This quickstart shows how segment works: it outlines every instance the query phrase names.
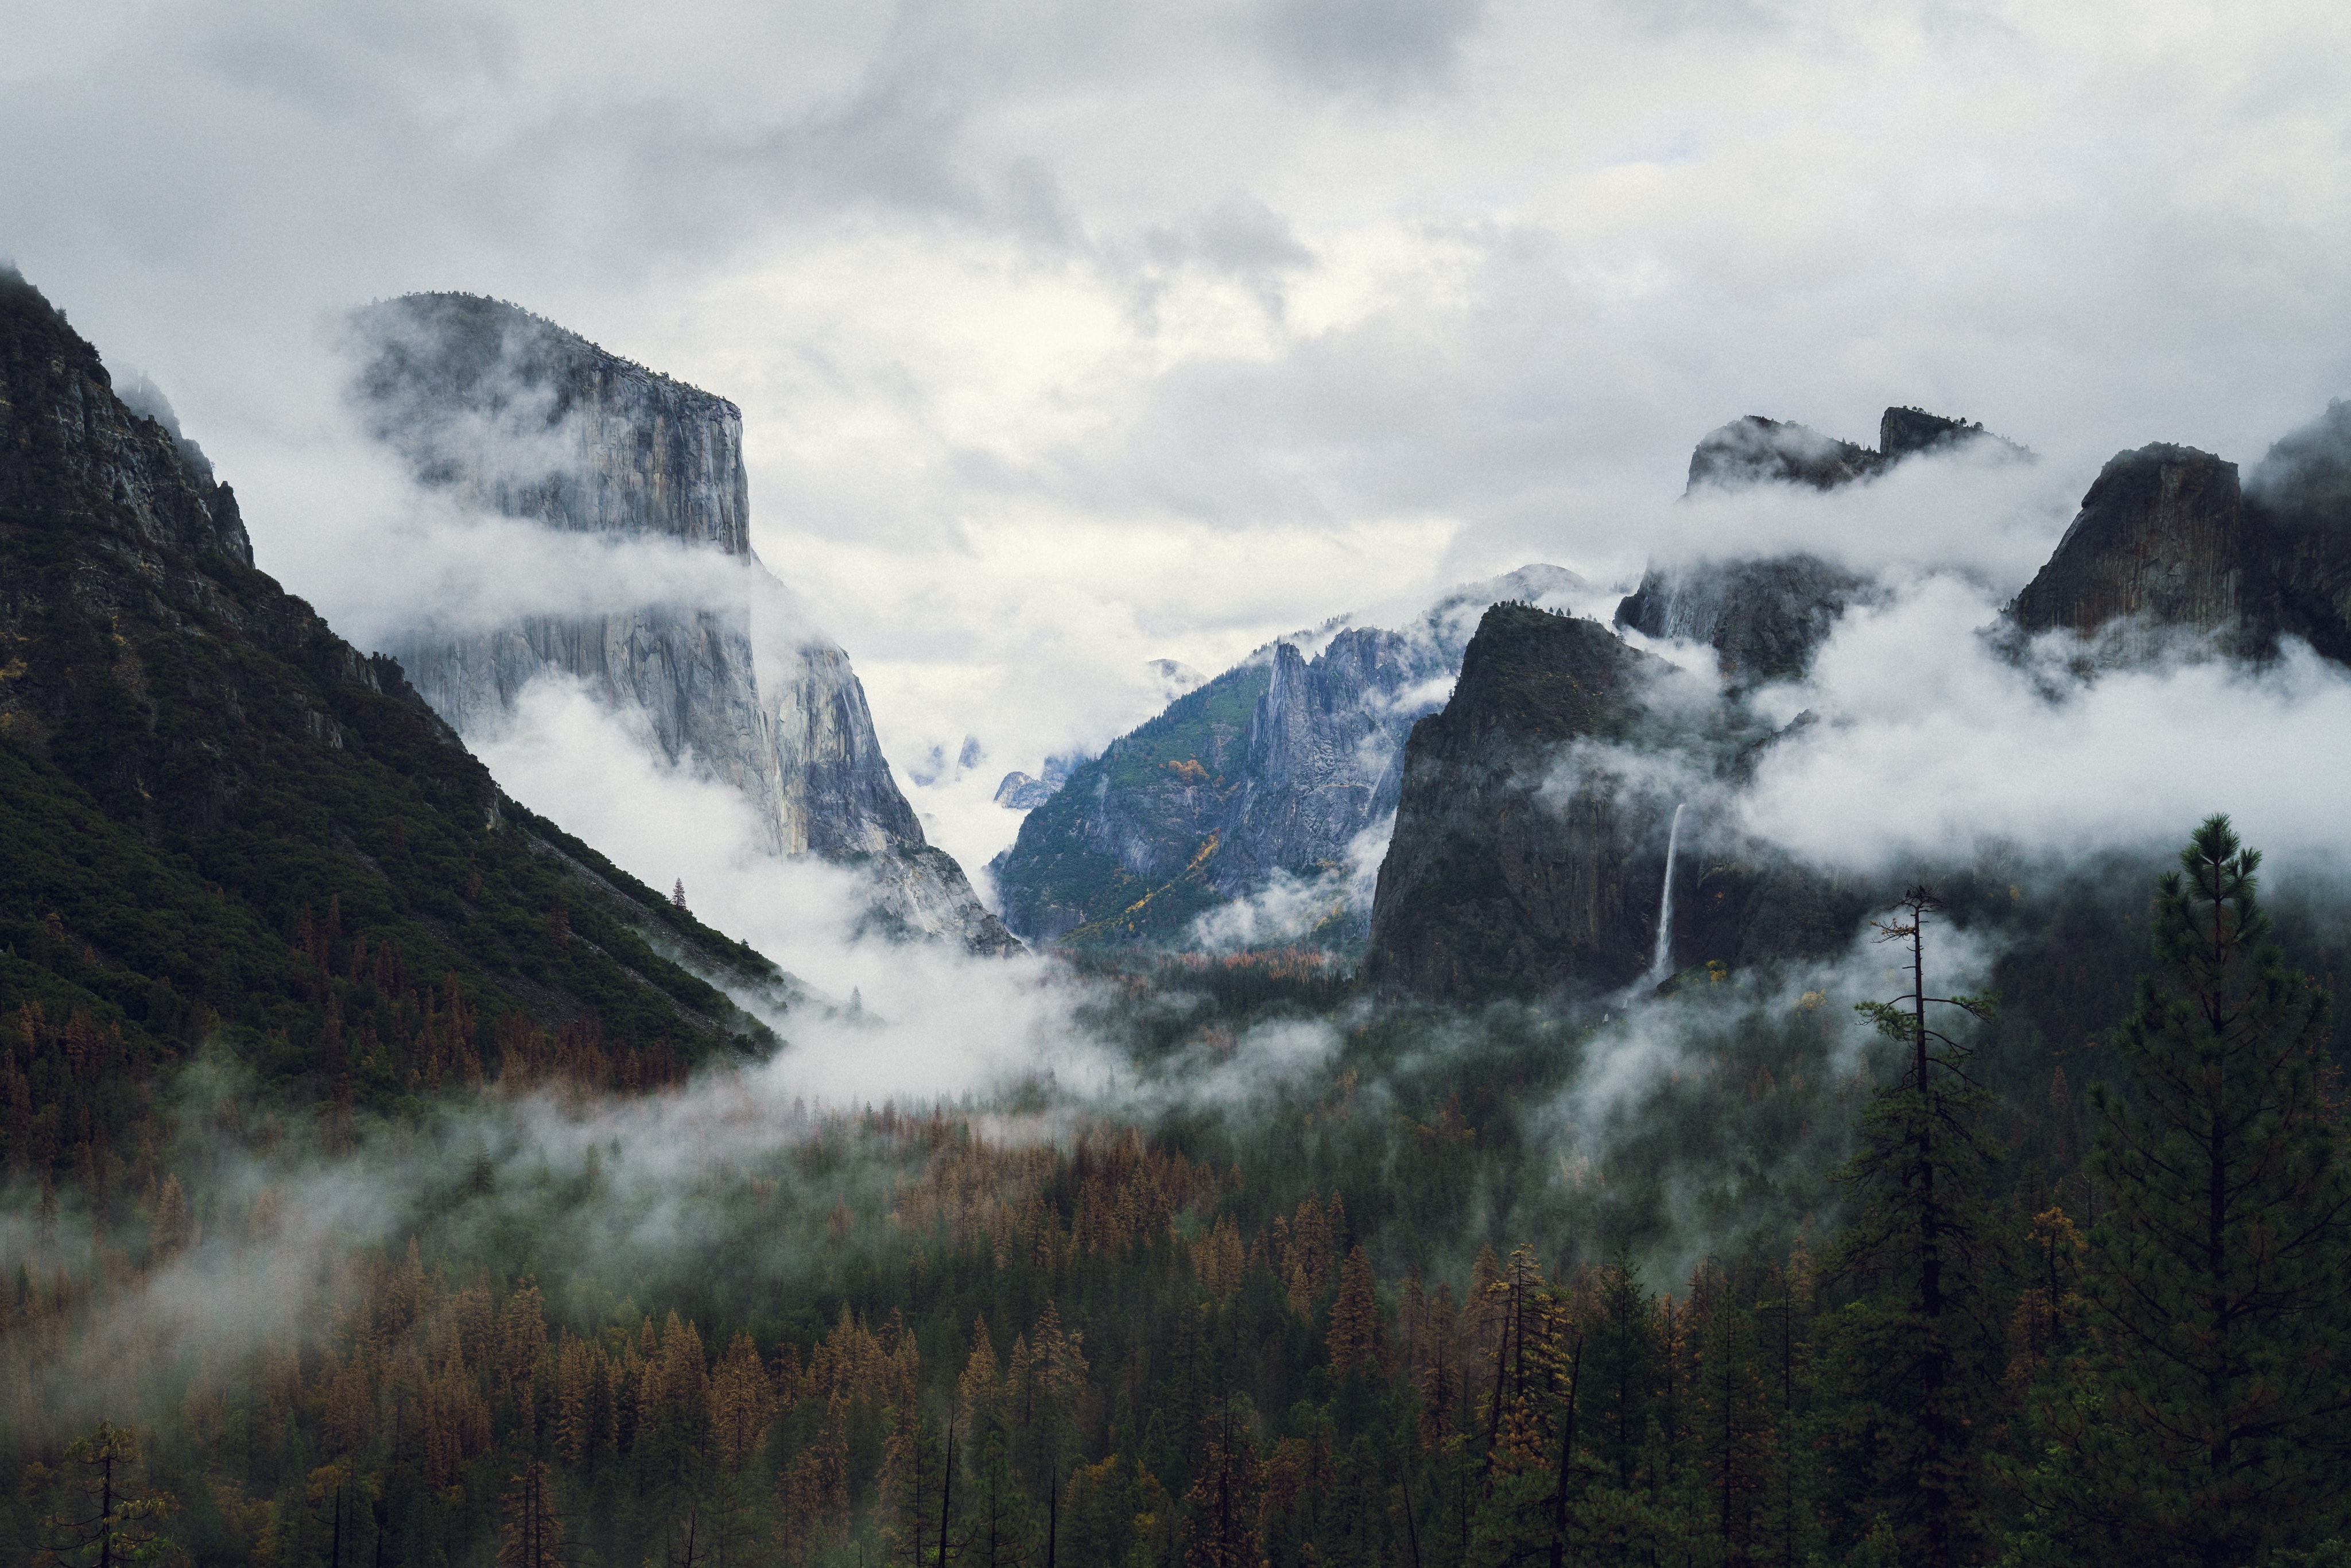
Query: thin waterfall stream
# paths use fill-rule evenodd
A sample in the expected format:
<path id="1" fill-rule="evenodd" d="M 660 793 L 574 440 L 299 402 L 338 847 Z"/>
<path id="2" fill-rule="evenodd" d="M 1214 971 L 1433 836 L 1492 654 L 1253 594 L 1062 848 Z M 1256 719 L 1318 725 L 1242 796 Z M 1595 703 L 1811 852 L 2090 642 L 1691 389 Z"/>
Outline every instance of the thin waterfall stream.
<path id="1" fill-rule="evenodd" d="M 1648 978 L 1653 986 L 1664 983 L 1672 974 L 1672 938 L 1673 887 L 1679 827 L 1687 803 L 1677 803 L 1669 831 L 1668 848 L 1653 960 Z"/>

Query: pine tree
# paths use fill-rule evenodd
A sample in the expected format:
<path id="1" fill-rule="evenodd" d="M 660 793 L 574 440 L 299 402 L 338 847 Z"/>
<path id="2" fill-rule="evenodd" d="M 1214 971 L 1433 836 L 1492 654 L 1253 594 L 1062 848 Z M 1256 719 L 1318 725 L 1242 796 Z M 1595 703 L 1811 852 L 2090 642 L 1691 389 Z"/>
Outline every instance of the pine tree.
<path id="1" fill-rule="evenodd" d="M 973 1348 L 957 1385 L 956 1418 L 967 1439 L 967 1454 L 977 1451 L 984 1433 L 998 1425 L 1000 1410 L 1000 1368 L 992 1346 L 984 1316 L 974 1320 Z"/>
<path id="2" fill-rule="evenodd" d="M 1228 1396 L 1207 1419 L 1203 1458 L 1196 1479 L 1186 1499 L 1188 1506 L 1185 1520 L 1186 1568 L 1255 1568 L 1259 1561 L 1259 1495 L 1261 1475 L 1254 1429 L 1254 1412 L 1244 1396 Z"/>
<path id="3" fill-rule="evenodd" d="M 2205 821 L 2159 885 L 2154 926 L 2159 974 L 2149 977 L 2116 1043 L 2131 1073 L 2126 1093 L 2095 1087 L 2095 1166 L 2107 1205 L 2090 1234 L 2084 1291 L 2094 1346 L 2080 1376 L 2049 1388 L 2041 1410 L 2057 1460 L 2028 1483 L 2061 1532 L 2082 1531 L 2113 1554 L 2220 1568 L 2312 1542 L 2341 1519 L 2351 1481 L 2351 1172 L 2322 1092 L 2320 1055 L 2331 999 L 2312 979 L 2285 970 L 2255 893 L 2260 852 L 2242 848 L 2225 816 Z"/>
<path id="4" fill-rule="evenodd" d="M 730 1469 L 739 1466 L 764 1440 L 778 1406 L 773 1385 L 748 1333 L 738 1333 L 712 1376 L 709 1396 L 714 1427 L 724 1460 Z"/>
<path id="5" fill-rule="evenodd" d="M 1331 1370 L 1336 1375 L 1361 1368 L 1376 1373 L 1379 1365 L 1379 1320 L 1374 1284 L 1369 1262 L 1362 1246 L 1353 1247 L 1342 1265 L 1339 1293 L 1332 1310 L 1327 1340 Z"/>
<path id="6" fill-rule="evenodd" d="M 1876 1472 L 1865 1509 L 1889 1512 L 1906 1560 L 1940 1568 L 1956 1561 L 1975 1527 L 1980 1488 L 1976 1411 L 1991 1383 L 1989 1367 L 1995 1347 L 1983 1307 L 1981 1197 L 1984 1154 L 1973 1127 L 1986 1098 L 1967 1075 L 1970 1048 L 1931 1024 L 1928 1009 L 1940 1006 L 1979 1021 L 1992 1015 L 1989 998 L 1928 994 L 1924 928 L 1942 904 L 1928 888 L 1908 888 L 1892 918 L 1875 923 L 1879 940 L 1906 947 L 1908 993 L 1896 1000 L 1856 1004 L 1882 1035 L 1903 1047 L 1904 1072 L 1876 1095 L 1861 1125 L 1856 1153 L 1840 1176 L 1856 1189 L 1862 1208 L 1831 1266 L 1835 1279 L 1859 1289 L 1860 1298 L 1837 1322 L 1849 1394 L 1847 1436 L 1857 1464 Z"/>
<path id="7" fill-rule="evenodd" d="M 1587 1352 L 1591 1417 L 1588 1440 L 1602 1469 L 1621 1490 L 1630 1491 L 1642 1476 L 1660 1371 L 1659 1329 L 1648 1295 L 1641 1290 L 1627 1257 L 1621 1255 L 1599 1275 Z"/>
<path id="8" fill-rule="evenodd" d="M 154 1522 L 177 1512 L 177 1501 L 168 1494 L 144 1494 L 137 1480 L 141 1451 L 135 1431 L 103 1422 L 89 1435 L 70 1444 L 64 1452 L 68 1498 L 63 1509 L 43 1521 L 53 1540 L 34 1560 L 44 1564 L 88 1563 L 108 1568 L 120 1564 L 168 1560 L 172 1549 Z M 46 1472 L 37 1466 L 34 1479 L 45 1479 Z"/>
<path id="9" fill-rule="evenodd" d="M 1755 1315 L 1720 1287 L 1701 1341 L 1696 1383 L 1694 1421 L 1715 1533 L 1736 1561 L 1751 1561 L 1759 1532 L 1759 1515 L 1769 1504 L 1775 1440 L 1764 1377 L 1764 1360 Z"/>
<path id="10" fill-rule="evenodd" d="M 547 1465 L 535 1459 L 509 1479 L 509 1485 L 502 1499 L 503 1528 L 497 1560 L 498 1568 L 555 1568 L 565 1562 L 561 1550 L 565 1533 L 556 1508 Z"/>

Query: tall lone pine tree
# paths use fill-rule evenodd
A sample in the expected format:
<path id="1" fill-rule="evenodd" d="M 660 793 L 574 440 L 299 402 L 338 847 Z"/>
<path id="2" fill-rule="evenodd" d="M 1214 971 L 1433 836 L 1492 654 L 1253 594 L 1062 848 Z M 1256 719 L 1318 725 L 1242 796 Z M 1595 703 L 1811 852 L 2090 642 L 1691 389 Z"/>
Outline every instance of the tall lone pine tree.
<path id="1" fill-rule="evenodd" d="M 2126 1092 L 2095 1092 L 2098 1130 L 2093 1166 L 2107 1204 L 2090 1237 L 2085 1291 L 2092 1346 L 2073 1375 L 2045 1390 L 2039 1414 L 2049 1456 L 2029 1479 L 2055 1548 L 2155 1563 L 2231 1568 L 2322 1539 L 2342 1526 L 2351 1416 L 2351 1257 L 2345 1241 L 2351 1198 L 2338 1127 L 2322 1095 L 2320 1070 L 2331 998 L 2308 977 L 2285 970 L 2255 894 L 2259 852 L 2242 848 L 2224 815 L 2204 821 L 2158 887 L 2154 936 L 2161 973 L 2147 979 L 2116 1044 L 2131 1073 Z"/>
<path id="2" fill-rule="evenodd" d="M 1847 1435 L 1855 1453 L 1874 1459 L 1870 1495 L 1854 1500 L 1867 1512 L 1889 1518 L 1906 1560 L 1938 1568 L 1960 1559 L 1976 1524 L 1979 1494 L 1976 1413 L 1993 1343 L 1980 1303 L 1982 1150 L 1973 1128 L 1984 1097 L 1967 1076 L 1968 1046 L 1933 1025 L 1928 1009 L 1939 1006 L 1978 1021 L 1991 1015 L 1988 998 L 1930 996 L 1926 986 L 1925 926 L 1942 904 L 1928 888 L 1912 886 L 1891 919 L 1876 923 L 1878 940 L 1905 947 L 1909 992 L 1896 1000 L 1862 1003 L 1857 1009 L 1906 1055 L 1903 1075 L 1879 1093 L 1861 1124 L 1856 1152 L 1844 1175 L 1857 1189 L 1861 1208 L 1832 1271 L 1861 1287 L 1861 1296 L 1840 1319 L 1844 1375 L 1857 1394 Z"/>

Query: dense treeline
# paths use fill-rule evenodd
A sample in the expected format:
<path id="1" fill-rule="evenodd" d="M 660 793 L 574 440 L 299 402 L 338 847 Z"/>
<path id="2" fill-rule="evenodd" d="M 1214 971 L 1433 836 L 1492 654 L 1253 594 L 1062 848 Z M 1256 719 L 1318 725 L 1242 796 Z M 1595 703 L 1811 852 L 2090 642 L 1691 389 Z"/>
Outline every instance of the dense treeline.
<path id="1" fill-rule="evenodd" d="M 265 1260 L 291 1230 L 304 1195 L 269 1186 L 235 1208 L 165 1178 L 113 1208 L 47 1218 L 0 1302 L 12 1427 L 30 1432 L 47 1371 L 102 1343 L 115 1420 L 73 1452 L 43 1443 L 0 1524 L 13 1563 L 76 1531 L 90 1485 L 198 1562 L 1049 1564 L 2064 1563 L 2117 1558 L 2209 1565 L 2336 1560 L 2351 1416 L 2343 1131 L 2325 1058 L 2326 994 L 2278 961 L 2252 888 L 2256 860 L 2208 823 L 2150 907 L 2155 970 L 2098 1051 L 2095 1091 L 2035 1073 L 2029 1102 L 1977 1087 L 2002 1035 L 1987 999 L 1933 996 L 1930 956 L 1948 914 L 1921 889 L 1884 928 L 1913 967 L 1857 1058 L 1817 992 L 1692 1040 L 1640 1109 L 1667 1130 L 1614 1139 L 1583 1169 L 1524 1116 L 1606 1042 L 1529 1013 L 1445 1042 L 1429 1021 L 1343 1014 L 1345 1046 L 1311 1081 L 1270 1085 L 1248 1118 L 1185 1115 L 1036 1143 L 966 1114 L 790 1112 L 765 1165 L 723 1159 L 679 1181 L 711 1233 L 667 1266 L 602 1265 L 563 1218 L 622 1198 L 620 1146 L 515 1185 L 516 1165 L 456 1169 L 379 1242 L 325 1247 L 255 1343 L 156 1328 L 155 1301 L 204 1284 L 200 1256 Z M 1327 998 L 1318 966 L 1285 957 L 1250 979 L 1244 966 L 1182 966 L 1124 998 L 1139 1061 L 1238 1060 L 1235 1032 L 1296 1026 Z M 1689 1267 L 1663 1270 L 1660 1139 L 1710 1124 L 1777 1232 L 1730 1215 Z M 1756 1161 L 1842 1112 L 1839 1225 L 1806 1227 L 1832 1201 Z M 1582 1210 L 1542 1208 L 1535 1187 L 1584 1192 Z"/>

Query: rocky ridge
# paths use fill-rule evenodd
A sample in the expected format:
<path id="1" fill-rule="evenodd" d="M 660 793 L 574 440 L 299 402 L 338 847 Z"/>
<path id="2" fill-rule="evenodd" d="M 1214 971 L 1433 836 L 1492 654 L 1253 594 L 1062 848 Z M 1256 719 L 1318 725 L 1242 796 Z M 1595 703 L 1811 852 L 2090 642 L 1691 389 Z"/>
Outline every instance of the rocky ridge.
<path id="1" fill-rule="evenodd" d="M 1809 722 L 1808 715 L 1775 733 L 1749 703 L 1753 683 L 1735 676 L 1704 700 L 1654 701 L 1677 675 L 1596 626 L 1499 604 L 1484 619 L 1445 710 L 1416 726 L 1406 750 L 1396 824 L 1380 873 L 1364 972 L 1385 994 L 1453 1000 L 1622 988 L 1648 975 L 1673 808 L 1687 800 L 1676 871 L 1669 973 L 1708 962 L 1740 966 L 1839 949 L 1864 912 L 1864 892 L 1740 838 L 1730 807 L 1762 755 Z M 2189 447 L 2160 444 L 2117 455 L 2099 475 L 2048 561 L 2006 610 L 1994 637 L 2012 647 L 2043 633 L 2071 638 L 2077 672 L 2180 653 L 2267 661 L 2297 638 L 2325 658 L 2351 663 L 2351 404 L 2337 402 L 2318 420 L 2280 441 L 2241 484 L 2236 465 Z M 1793 673 L 1862 588 L 1793 556 L 1649 580 L 1619 613 L 1619 624 L 1713 643 L 1739 674 Z M 1832 486 L 1873 471 L 1869 453 L 1751 420 L 1718 433 L 1717 456 L 1693 461 L 1693 473 Z M 1889 410 L 1879 457 L 1974 429 Z"/>
<path id="2" fill-rule="evenodd" d="M 2103 469 L 2050 559 L 2005 611 L 2013 631 L 2028 635 L 2064 631 L 2080 639 L 2088 665 L 2127 664 L 2181 649 L 2256 660 L 2275 656 L 2284 637 L 2298 638 L 2335 662 L 2351 662 L 2351 405 L 2336 401 L 2318 420 L 2278 442 L 2241 482 L 2237 465 L 2191 447 L 2159 443 L 2117 455 Z"/>
<path id="3" fill-rule="evenodd" d="M 1459 1001 L 1625 987 L 1650 973 L 1677 808 L 1684 808 L 1674 866 L 1676 911 L 1667 973 L 1711 961 L 1741 966 L 1835 949 L 1860 912 L 1855 895 L 1743 838 L 1725 805 L 1772 735 L 1736 697 L 1697 688 L 1691 674 L 1629 646 L 1602 623 L 1513 604 L 1496 604 L 1483 617 L 1446 708 L 1415 726 L 1405 756 L 1395 829 L 1380 870 L 1364 974 L 1384 995 Z"/>

